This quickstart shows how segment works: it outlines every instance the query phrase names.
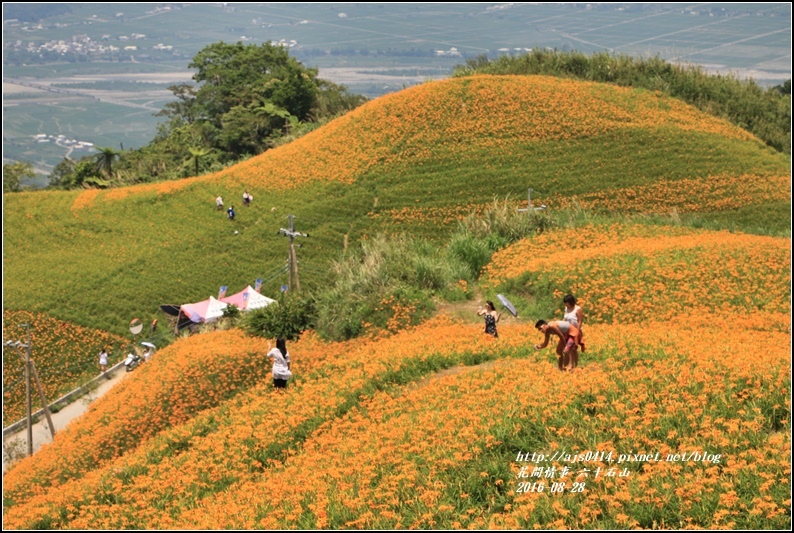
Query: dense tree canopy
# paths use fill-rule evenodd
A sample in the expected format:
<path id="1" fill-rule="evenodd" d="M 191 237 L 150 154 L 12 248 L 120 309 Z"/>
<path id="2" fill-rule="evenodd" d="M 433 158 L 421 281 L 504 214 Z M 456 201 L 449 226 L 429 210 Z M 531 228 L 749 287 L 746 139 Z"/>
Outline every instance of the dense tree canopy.
<path id="1" fill-rule="evenodd" d="M 316 69 L 308 68 L 289 55 L 288 49 L 268 42 L 260 45 L 229 44 L 221 42 L 204 47 L 192 60 L 188 67 L 198 70 L 192 77 L 199 85 L 180 84 L 170 87 L 178 101 L 167 104 L 160 115 L 171 118 L 166 130 L 169 135 L 188 124 L 195 144 L 216 149 L 223 164 L 243 156 L 260 153 L 270 147 L 274 139 L 288 133 L 300 123 L 330 117 L 351 109 L 363 102 L 365 98 L 346 94 L 346 88 L 318 79 Z"/>
<path id="2" fill-rule="evenodd" d="M 99 153 L 97 161 L 104 161 L 100 176 L 110 179 L 112 166 L 113 183 L 125 184 L 181 178 L 220 169 L 243 158 L 261 153 L 279 143 L 281 139 L 308 131 L 320 123 L 355 108 L 365 101 L 365 97 L 348 93 L 345 87 L 317 78 L 317 70 L 306 67 L 289 55 L 288 49 L 269 42 L 259 45 L 230 44 L 219 42 L 210 45 L 198 52 L 188 66 L 196 71 L 193 78 L 197 84 L 180 84 L 169 87 L 176 98 L 156 114 L 168 118 L 159 128 L 156 137 L 146 146 L 130 152 L 116 152 L 117 160 L 109 159 L 110 154 Z M 93 183 L 79 176 L 71 175 L 80 165 L 59 165 L 58 173 L 51 176 L 53 186 L 69 188 Z"/>
<path id="3" fill-rule="evenodd" d="M 273 45 L 269 42 L 259 45 L 228 44 L 221 42 L 208 45 L 195 56 L 189 67 L 199 70 L 192 78 L 202 84 L 196 95 L 196 103 L 206 110 L 207 115 L 217 126 L 225 114 L 231 111 L 234 107 L 268 103 L 285 110 L 300 120 L 305 120 L 312 107 L 317 93 L 316 70 L 307 68 L 290 56 L 286 48 Z"/>

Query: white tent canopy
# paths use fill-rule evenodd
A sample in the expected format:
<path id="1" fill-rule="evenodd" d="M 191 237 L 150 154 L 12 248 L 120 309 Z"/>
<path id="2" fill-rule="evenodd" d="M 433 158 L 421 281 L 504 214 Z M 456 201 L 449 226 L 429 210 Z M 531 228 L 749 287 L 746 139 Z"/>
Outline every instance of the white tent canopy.
<path id="1" fill-rule="evenodd" d="M 221 301 L 227 304 L 234 305 L 241 310 L 246 311 L 265 307 L 276 301 L 257 292 L 249 285 L 242 291 L 228 297 L 222 298 Z"/>

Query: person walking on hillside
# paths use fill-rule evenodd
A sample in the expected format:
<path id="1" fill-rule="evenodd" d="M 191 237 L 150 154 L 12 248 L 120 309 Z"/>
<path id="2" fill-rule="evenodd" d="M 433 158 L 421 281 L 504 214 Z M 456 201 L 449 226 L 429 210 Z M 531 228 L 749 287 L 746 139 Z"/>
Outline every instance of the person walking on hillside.
<path id="1" fill-rule="evenodd" d="M 253 199 L 252 195 L 249 194 L 247 190 L 246 190 L 243 195 L 243 201 L 245 206 L 250 206 L 250 204 Z"/>
<path id="2" fill-rule="evenodd" d="M 235 213 L 234 206 L 230 206 L 227 212 L 227 215 L 230 221 L 233 221 L 235 217 Z"/>
<path id="3" fill-rule="evenodd" d="M 577 343 L 583 354 L 585 351 L 585 345 L 583 341 L 583 333 L 582 329 L 583 323 L 583 311 L 581 307 L 577 305 L 577 299 L 571 294 L 569 294 L 564 297 L 563 302 L 565 306 L 565 312 L 563 320 L 578 328 L 579 332 Z"/>
<path id="4" fill-rule="evenodd" d="M 478 316 L 484 316 L 485 324 L 485 328 L 484 332 L 498 339 L 498 335 L 496 326 L 502 314 L 497 312 L 492 301 L 486 301 L 486 308 L 480 307 L 477 312 Z"/>
<path id="5" fill-rule="evenodd" d="M 271 344 L 268 340 L 268 350 L 267 357 L 273 359 L 272 375 L 273 375 L 274 388 L 281 389 L 286 389 L 287 383 L 291 376 L 289 351 L 287 351 L 285 339 L 279 338 L 276 342 L 276 348 L 271 348 Z"/>
<path id="6" fill-rule="evenodd" d="M 104 348 L 100 351 L 99 356 L 99 364 L 101 369 L 101 373 L 103 373 L 103 374 L 107 371 L 108 359 L 108 353 L 106 348 Z"/>
<path id="7" fill-rule="evenodd" d="M 579 334 L 578 328 L 566 321 L 552 321 L 548 323 L 543 320 L 538 320 L 535 325 L 537 329 L 546 335 L 543 344 L 534 346 L 535 350 L 539 350 L 545 348 L 549 343 L 549 339 L 552 334 L 556 335 L 559 339 L 556 350 L 558 358 L 558 366 L 559 370 L 564 371 L 574 370 L 578 365 L 577 339 Z"/>
<path id="8" fill-rule="evenodd" d="M 216 199 L 215 201 L 216 205 L 216 210 L 223 210 L 223 201 L 221 196 L 219 195 Z"/>

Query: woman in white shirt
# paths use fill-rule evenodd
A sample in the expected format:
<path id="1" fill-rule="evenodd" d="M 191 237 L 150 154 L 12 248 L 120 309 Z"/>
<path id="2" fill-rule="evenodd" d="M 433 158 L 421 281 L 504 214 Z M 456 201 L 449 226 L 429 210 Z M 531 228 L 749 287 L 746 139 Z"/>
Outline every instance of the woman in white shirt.
<path id="1" fill-rule="evenodd" d="M 268 342 L 269 351 L 267 357 L 273 359 L 273 373 L 274 387 L 277 388 L 285 389 L 287 385 L 287 380 L 291 377 L 289 353 L 286 348 L 286 340 L 280 337 L 276 342 L 276 348 L 271 348 L 272 345 Z"/>
<path id="2" fill-rule="evenodd" d="M 99 362 L 102 374 L 103 373 L 105 373 L 107 369 L 108 361 L 108 354 L 107 349 L 103 348 L 99 354 Z"/>
<path id="3" fill-rule="evenodd" d="M 581 307 L 577 305 L 576 298 L 571 294 L 567 294 L 563 300 L 566 311 L 564 314 L 564 320 L 577 328 L 579 332 L 577 339 L 577 343 L 581 349 L 582 352 L 585 352 L 585 345 L 583 341 L 582 324 L 583 326 L 583 312 Z"/>

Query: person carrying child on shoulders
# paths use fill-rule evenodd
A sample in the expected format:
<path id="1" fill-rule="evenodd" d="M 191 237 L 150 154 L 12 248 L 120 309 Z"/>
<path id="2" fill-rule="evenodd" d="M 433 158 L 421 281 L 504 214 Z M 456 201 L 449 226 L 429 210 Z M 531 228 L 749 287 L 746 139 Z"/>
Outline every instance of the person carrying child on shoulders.
<path id="1" fill-rule="evenodd" d="M 543 344 L 533 346 L 537 350 L 545 348 L 549 343 L 551 335 L 556 335 L 559 339 L 556 350 L 558 358 L 558 368 L 562 371 L 571 371 L 577 368 L 578 362 L 577 340 L 579 335 L 579 331 L 577 327 L 565 321 L 552 321 L 548 323 L 543 320 L 538 320 L 534 327 L 546 335 Z"/>
<path id="2" fill-rule="evenodd" d="M 579 334 L 578 333 L 577 343 L 584 354 L 586 348 L 583 339 L 583 333 L 582 329 L 583 323 L 583 310 L 577 303 L 576 298 L 571 294 L 569 294 L 564 297 L 563 302 L 565 306 L 565 311 L 563 320 L 578 328 Z"/>

